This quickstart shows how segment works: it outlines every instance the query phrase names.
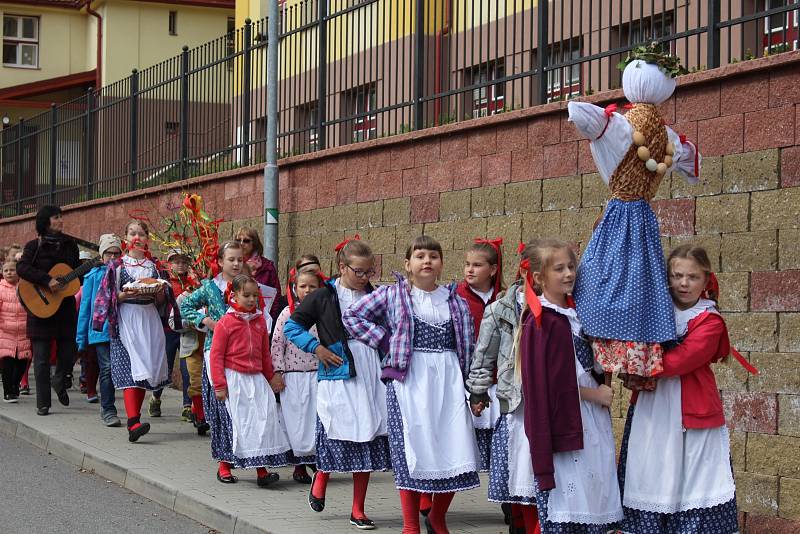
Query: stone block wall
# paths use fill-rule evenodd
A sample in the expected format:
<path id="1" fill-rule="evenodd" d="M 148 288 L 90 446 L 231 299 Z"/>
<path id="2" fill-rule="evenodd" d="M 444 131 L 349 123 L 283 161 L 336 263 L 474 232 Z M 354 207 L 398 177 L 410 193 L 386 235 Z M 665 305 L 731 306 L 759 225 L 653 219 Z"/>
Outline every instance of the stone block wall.
<path id="1" fill-rule="evenodd" d="M 733 343 L 762 373 L 751 377 L 737 364 L 715 366 L 729 427 L 743 529 L 748 532 L 797 532 L 800 528 L 800 140 L 800 52 L 793 52 L 681 77 L 674 97 L 660 107 L 668 125 L 697 141 L 704 158 L 701 184 L 690 186 L 677 176 L 667 176 L 651 205 L 660 220 L 664 252 L 689 241 L 707 248 L 721 285 L 720 307 L 728 323 Z M 424 232 L 440 240 L 445 252 L 445 280 L 460 279 L 464 252 L 474 237 L 504 237 L 505 281 L 514 280 L 517 242 L 539 236 L 561 236 L 582 251 L 608 194 L 594 167 L 588 145 L 567 121 L 565 103 L 552 104 L 286 159 L 280 162 L 279 272 L 283 275 L 302 252 L 320 255 L 326 272 L 331 272 L 334 245 L 357 232 L 376 250 L 381 281 L 389 281 L 391 270 L 402 270 L 404 251 L 411 238 Z M 224 239 L 240 224 L 261 227 L 261 167 L 250 167 L 179 183 L 169 190 L 149 190 L 68 208 L 65 225 L 73 234 L 90 239 L 109 229 L 120 231 L 131 209 L 151 206 L 154 212 L 185 189 L 203 194 L 210 214 L 227 219 L 220 229 Z M 32 217 L 0 220 L 0 242 L 25 241 L 32 234 Z M 616 434 L 620 435 L 630 395 L 620 388 L 612 412 Z M 624 99 L 620 90 L 595 95 L 589 99 L 600 104 Z"/>

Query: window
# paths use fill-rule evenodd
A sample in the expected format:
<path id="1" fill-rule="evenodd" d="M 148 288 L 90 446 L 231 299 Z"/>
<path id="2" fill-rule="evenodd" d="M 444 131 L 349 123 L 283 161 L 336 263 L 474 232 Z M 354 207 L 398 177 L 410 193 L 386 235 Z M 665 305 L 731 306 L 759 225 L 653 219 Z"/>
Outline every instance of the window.
<path id="1" fill-rule="evenodd" d="M 505 77 L 503 59 L 497 59 L 497 60 L 472 68 L 469 72 L 467 81 L 468 85 L 476 85 L 481 84 L 481 86 L 472 90 L 472 116 L 473 118 L 493 115 L 503 111 L 505 103 L 504 99 L 505 83 L 489 84 L 491 81 Z"/>
<path id="2" fill-rule="evenodd" d="M 176 36 L 177 34 L 177 11 L 169 11 L 168 24 L 169 35 Z"/>
<path id="3" fill-rule="evenodd" d="M 3 65 L 9 66 L 33 68 L 38 67 L 39 31 L 39 17 L 8 15 L 3 15 Z"/>
<path id="4" fill-rule="evenodd" d="M 357 142 L 375 138 L 377 135 L 377 116 L 371 112 L 375 110 L 376 106 L 376 88 L 374 84 L 369 84 L 356 89 L 352 93 L 352 108 L 355 115 L 365 114 L 354 119 L 353 128 L 352 141 Z"/>
<path id="5" fill-rule="evenodd" d="M 784 12 L 780 13 L 774 14 L 764 19 L 766 34 L 782 31 L 787 28 L 788 12 Z M 774 9 L 775 8 L 787 6 L 787 0 L 764 0 L 764 10 Z"/>
<path id="6" fill-rule="evenodd" d="M 566 99 L 581 94 L 581 63 L 570 64 L 547 71 L 548 89 L 547 101 Z M 553 45 L 550 50 L 551 58 L 551 64 L 559 64 L 577 60 L 581 57 L 580 39 L 575 39 L 571 41 L 566 41 Z"/>
<path id="7" fill-rule="evenodd" d="M 226 36 L 225 35 L 226 42 L 226 55 L 229 59 L 226 63 L 228 71 L 234 71 L 234 63 L 233 58 L 236 53 L 235 39 L 236 35 L 236 31 L 235 18 L 231 17 L 227 17 Z"/>

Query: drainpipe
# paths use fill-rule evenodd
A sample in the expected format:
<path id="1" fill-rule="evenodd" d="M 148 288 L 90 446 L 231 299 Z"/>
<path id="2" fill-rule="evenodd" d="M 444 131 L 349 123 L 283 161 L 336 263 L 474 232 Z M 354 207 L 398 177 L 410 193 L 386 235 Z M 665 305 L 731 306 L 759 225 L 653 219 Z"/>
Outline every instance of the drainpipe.
<path id="1" fill-rule="evenodd" d="M 437 31 L 435 39 L 435 81 L 434 94 L 438 95 L 441 91 L 442 83 L 442 74 L 441 70 L 442 64 L 442 44 L 444 36 L 449 35 L 450 31 L 451 17 L 451 0 L 445 0 L 445 13 L 443 27 Z M 441 98 L 436 98 L 434 104 L 434 125 L 438 125 L 440 121 L 441 107 Z"/>
<path id="2" fill-rule="evenodd" d="M 92 0 L 85 0 L 83 7 L 86 7 L 87 13 L 97 19 L 97 40 L 96 79 L 95 90 L 100 90 L 102 81 L 102 39 L 103 35 L 102 30 L 103 19 L 101 15 L 92 9 L 91 4 Z"/>

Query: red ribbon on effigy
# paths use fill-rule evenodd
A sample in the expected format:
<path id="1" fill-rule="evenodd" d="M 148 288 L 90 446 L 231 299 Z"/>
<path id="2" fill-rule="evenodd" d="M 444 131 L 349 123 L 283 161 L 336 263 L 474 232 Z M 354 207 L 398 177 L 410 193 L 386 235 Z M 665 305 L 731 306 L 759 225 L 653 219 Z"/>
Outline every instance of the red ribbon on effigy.
<path id="1" fill-rule="evenodd" d="M 618 111 L 618 105 L 615 103 L 611 103 L 604 108 L 604 112 L 606 117 L 606 123 L 603 129 L 599 135 L 595 140 L 596 141 L 603 137 L 603 136 L 607 130 L 614 113 Z M 635 105 L 628 103 L 622 106 L 625 109 L 632 109 Z"/>

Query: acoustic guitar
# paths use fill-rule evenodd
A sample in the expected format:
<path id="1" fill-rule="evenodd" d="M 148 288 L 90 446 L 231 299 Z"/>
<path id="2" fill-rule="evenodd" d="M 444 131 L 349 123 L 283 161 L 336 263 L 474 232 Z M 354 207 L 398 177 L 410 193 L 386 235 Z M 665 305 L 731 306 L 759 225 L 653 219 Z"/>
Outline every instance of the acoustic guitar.
<path id="1" fill-rule="evenodd" d="M 73 270 L 67 264 L 61 263 L 57 264 L 49 270 L 49 275 L 63 284 L 62 288 L 54 292 L 47 287 L 43 287 L 21 279 L 17 287 L 17 293 L 19 300 L 25 309 L 34 316 L 45 319 L 55 314 L 64 299 L 76 295 L 81 287 L 79 278 L 94 267 L 103 264 L 99 257 L 84 264 Z"/>

